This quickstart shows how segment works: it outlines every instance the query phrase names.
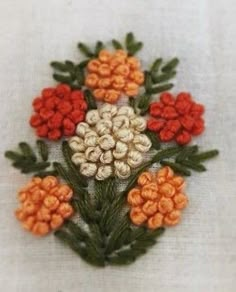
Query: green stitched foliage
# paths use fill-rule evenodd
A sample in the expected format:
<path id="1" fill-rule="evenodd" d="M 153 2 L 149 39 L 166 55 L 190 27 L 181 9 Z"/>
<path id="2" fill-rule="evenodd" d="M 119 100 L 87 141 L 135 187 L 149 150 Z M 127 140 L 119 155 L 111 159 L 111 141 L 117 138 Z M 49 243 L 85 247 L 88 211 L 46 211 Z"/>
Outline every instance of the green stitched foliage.
<path id="1" fill-rule="evenodd" d="M 149 107 L 150 103 L 152 99 L 152 94 L 158 94 L 170 90 L 173 86 L 173 84 L 168 82 L 176 76 L 176 68 L 179 62 L 180 61 L 176 58 L 171 59 L 171 60 L 163 65 L 163 61 L 160 57 L 154 61 L 149 71 L 145 71 L 145 79 L 144 83 L 145 93 L 140 96 L 132 105 L 136 109 L 134 110 L 142 115 L 147 114 Z"/>
<path id="2" fill-rule="evenodd" d="M 91 264 L 98 266 L 103 266 L 107 264 L 118 265 L 130 264 L 147 251 L 152 246 L 156 243 L 156 239 L 164 232 L 164 228 L 160 228 L 154 231 L 151 231 L 144 227 L 134 227 L 130 221 L 126 207 L 126 200 L 128 192 L 134 187 L 139 176 L 145 169 L 156 163 L 169 166 L 175 171 L 184 175 L 191 175 L 190 169 L 198 171 L 204 171 L 205 167 L 197 161 L 211 158 L 216 155 L 216 151 L 199 152 L 198 146 L 194 146 L 176 147 L 170 147 L 159 151 L 154 155 L 152 159 L 144 164 L 134 173 L 130 177 L 126 182 L 126 186 L 124 191 L 119 191 L 119 186 L 115 178 L 109 178 L 103 181 L 94 180 L 94 195 L 90 194 L 86 187 L 82 187 L 72 174 L 61 165 L 56 163 L 55 167 L 60 175 L 66 180 L 73 189 L 75 193 L 72 203 L 76 211 L 78 211 L 81 217 L 86 224 L 88 229 L 79 225 L 72 221 L 68 221 L 61 229 L 54 234 L 69 246 L 86 261 Z M 63 152 L 68 168 L 73 167 L 69 159 L 70 156 L 67 142 L 63 142 Z"/>
<path id="3" fill-rule="evenodd" d="M 142 49 L 143 45 L 143 43 L 139 41 L 136 41 L 134 34 L 131 32 L 129 33 L 127 33 L 125 41 L 125 45 L 129 55 L 131 55 L 131 56 L 136 54 L 136 53 Z"/>
<path id="4" fill-rule="evenodd" d="M 56 171 L 51 167 L 51 163 L 47 161 L 48 159 L 48 148 L 46 143 L 42 140 L 38 140 L 37 143 L 37 147 L 38 153 L 35 151 L 33 149 L 28 143 L 24 142 L 20 142 L 19 145 L 19 150 L 17 151 L 6 151 L 5 153 L 5 157 L 9 159 L 13 162 L 12 166 L 18 169 L 23 173 L 28 174 L 28 173 L 32 173 L 36 176 L 44 177 L 50 173 L 56 174 Z"/>
<path id="5" fill-rule="evenodd" d="M 90 90 L 86 89 L 84 92 L 85 97 L 88 107 L 89 110 L 93 109 L 97 109 L 97 105 L 94 97 L 93 96 L 92 92 Z"/>
<path id="6" fill-rule="evenodd" d="M 87 64 L 89 60 L 85 60 L 78 64 L 76 64 L 71 61 L 60 62 L 56 61 L 50 63 L 55 72 L 52 77 L 58 82 L 67 84 L 73 89 L 80 89 L 83 87 L 85 78 L 84 75 L 84 69 Z"/>
<path id="7" fill-rule="evenodd" d="M 199 149 L 197 145 L 192 145 L 194 146 L 188 146 L 180 147 L 180 151 L 178 155 L 174 158 L 173 156 L 171 160 L 161 160 L 161 164 L 164 165 L 170 166 L 174 171 L 182 175 L 189 176 L 191 175 L 191 170 L 193 170 L 199 172 L 203 172 L 207 170 L 205 166 L 202 163 L 202 162 L 215 157 L 219 154 L 219 150 L 212 150 L 204 152 L 199 152 Z"/>

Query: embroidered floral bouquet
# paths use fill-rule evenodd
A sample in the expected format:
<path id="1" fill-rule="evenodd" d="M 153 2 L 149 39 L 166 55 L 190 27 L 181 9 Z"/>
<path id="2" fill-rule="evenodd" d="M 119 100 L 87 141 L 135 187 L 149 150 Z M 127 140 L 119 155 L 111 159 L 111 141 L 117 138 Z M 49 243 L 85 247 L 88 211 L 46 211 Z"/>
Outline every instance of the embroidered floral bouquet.
<path id="1" fill-rule="evenodd" d="M 5 156 L 13 161 L 13 166 L 25 174 L 33 173 L 31 181 L 19 191 L 18 197 L 20 205 L 15 213 L 23 228 L 35 235 L 42 236 L 55 230 L 55 235 L 91 265 L 102 266 L 109 264 L 129 264 L 146 252 L 149 247 L 155 244 L 156 240 L 163 232 L 165 226 L 174 226 L 180 222 L 182 211 L 188 204 L 188 198 L 184 192 L 185 182 L 183 176 L 191 176 L 191 170 L 202 172 L 206 170 L 202 162 L 219 154 L 217 150 L 200 152 L 197 145 L 186 146 L 192 139 L 204 131 L 203 106 L 194 101 L 190 93 L 182 92 L 175 96 L 168 91 L 174 86 L 168 81 L 175 77 L 179 59 L 175 58 L 166 63 L 161 59 L 156 59 L 149 69 L 144 71 L 139 60 L 134 56 L 142 47 L 142 43 L 135 40 L 133 33 L 127 33 L 124 45 L 116 40 L 111 41 L 114 49 L 110 51 L 105 48 L 102 42 L 98 41 L 94 51 L 81 42 L 78 47 L 87 58 L 78 64 L 71 61 L 50 63 L 56 72 L 53 76 L 59 83 L 56 87 L 46 88 L 33 101 L 33 113 L 30 119 L 30 123 L 39 139 L 34 150 L 28 143 L 20 142 L 18 151 L 6 151 Z M 49 162 L 49 150 L 55 141 L 59 141 L 64 162 Z M 152 165 L 154 170 L 149 170 Z"/>

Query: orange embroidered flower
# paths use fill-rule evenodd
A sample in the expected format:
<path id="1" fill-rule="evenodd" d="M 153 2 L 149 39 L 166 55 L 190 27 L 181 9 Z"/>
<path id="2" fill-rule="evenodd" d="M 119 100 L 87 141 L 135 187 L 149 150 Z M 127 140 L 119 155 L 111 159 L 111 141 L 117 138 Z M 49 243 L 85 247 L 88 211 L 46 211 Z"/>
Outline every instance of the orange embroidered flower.
<path id="1" fill-rule="evenodd" d="M 127 199 L 128 203 L 131 207 L 130 214 L 131 221 L 136 225 L 147 224 L 148 228 L 155 229 L 165 225 L 168 226 L 173 226 L 180 222 L 181 216 L 181 210 L 187 206 L 188 200 L 186 196 L 183 192 L 185 185 L 184 179 L 180 176 L 174 175 L 173 170 L 167 166 L 160 169 L 155 175 L 150 172 L 143 172 L 138 179 L 138 185 L 129 192 Z"/>
<path id="2" fill-rule="evenodd" d="M 93 90 L 93 93 L 96 99 L 100 101 L 101 100 L 111 103 L 115 103 L 119 98 L 123 94 L 130 96 L 135 96 L 138 94 L 140 85 L 142 85 L 144 81 L 144 73 L 140 69 L 140 64 L 139 60 L 134 57 L 129 57 L 124 50 L 116 50 L 113 54 L 106 50 L 102 50 L 99 54 L 98 59 L 94 59 L 89 62 L 87 66 L 88 73 L 85 82 L 86 86 Z"/>
<path id="3" fill-rule="evenodd" d="M 48 176 L 42 179 L 38 177 L 33 178 L 26 186 L 19 191 L 18 198 L 21 204 L 21 206 L 16 210 L 15 214 L 18 220 L 22 222 L 22 226 L 27 230 L 31 232 L 35 235 L 39 235 L 40 236 L 48 234 L 52 230 L 59 228 L 63 223 L 65 219 L 70 217 L 73 213 L 73 209 L 69 202 L 72 197 L 73 193 L 71 188 L 65 184 L 60 184 L 57 178 L 53 176 Z"/>

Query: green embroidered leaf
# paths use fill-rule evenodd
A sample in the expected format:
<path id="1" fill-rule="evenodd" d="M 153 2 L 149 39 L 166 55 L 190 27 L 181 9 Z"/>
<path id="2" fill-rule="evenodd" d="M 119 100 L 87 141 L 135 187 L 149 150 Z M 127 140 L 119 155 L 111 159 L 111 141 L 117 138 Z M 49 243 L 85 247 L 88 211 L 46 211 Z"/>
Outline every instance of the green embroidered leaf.
<path id="1" fill-rule="evenodd" d="M 50 166 L 50 163 L 48 162 L 37 162 L 39 163 L 35 163 L 24 167 L 22 163 L 22 167 L 23 166 L 21 171 L 26 174 L 29 173 L 36 172 L 44 170 Z"/>
<path id="2" fill-rule="evenodd" d="M 131 32 L 126 35 L 125 43 L 126 47 L 126 48 L 128 52 L 128 54 L 132 56 L 133 55 L 134 55 L 139 51 L 142 49 L 143 45 L 143 43 L 141 42 L 136 42 L 134 35 L 132 32 Z"/>
<path id="3" fill-rule="evenodd" d="M 95 48 L 95 56 L 97 57 L 102 49 L 104 49 L 104 45 L 101 41 L 97 41 Z"/>
<path id="4" fill-rule="evenodd" d="M 136 114 L 136 101 L 134 97 L 130 97 L 128 101 L 130 107 L 131 106 L 134 110 Z"/>
<path id="5" fill-rule="evenodd" d="M 81 53 L 85 55 L 86 57 L 91 58 L 95 56 L 89 47 L 85 44 L 81 42 L 78 44 L 78 47 Z"/>
<path id="6" fill-rule="evenodd" d="M 113 230 L 107 244 L 105 252 L 107 254 L 109 254 L 114 251 L 116 242 L 120 237 L 125 230 L 129 227 L 129 222 L 126 216 L 125 216 L 114 225 L 116 226 L 113 226 Z"/>
<path id="7" fill-rule="evenodd" d="M 138 42 L 134 44 L 129 47 L 129 55 L 134 55 L 139 51 L 142 49 L 143 45 L 143 44 L 142 42 Z"/>
<path id="8" fill-rule="evenodd" d="M 147 90 L 147 93 L 152 94 L 156 94 L 166 91 L 170 90 L 174 85 L 172 83 L 168 83 L 168 84 L 161 85 L 156 87 L 150 88 L 152 89 Z"/>
<path id="9" fill-rule="evenodd" d="M 88 105 L 88 109 L 90 110 L 93 109 L 97 109 L 97 105 L 95 100 L 90 90 L 85 90 L 84 93 L 86 101 Z"/>
<path id="10" fill-rule="evenodd" d="M 190 176 L 191 174 L 191 172 L 185 167 L 178 163 L 176 163 L 168 161 L 163 160 L 163 161 L 160 162 L 162 165 L 171 167 L 174 171 L 181 174 L 186 176 Z"/>
<path id="11" fill-rule="evenodd" d="M 192 155 L 188 158 L 194 161 L 199 162 L 203 161 L 216 157 L 219 153 L 219 151 L 217 150 L 209 150 L 211 151 L 202 152 L 198 154 Z"/>
<path id="12" fill-rule="evenodd" d="M 152 76 L 156 76 L 154 75 L 158 72 L 161 65 L 163 61 L 163 59 L 161 58 L 159 58 L 155 60 L 151 67 L 151 68 L 150 72 Z"/>
<path id="13" fill-rule="evenodd" d="M 90 59 L 87 59 L 79 63 L 76 67 L 76 68 L 80 67 L 78 68 L 84 69 L 87 65 L 89 63 Z"/>
<path id="14" fill-rule="evenodd" d="M 73 221 L 69 220 L 68 220 L 64 223 L 64 227 L 68 229 L 76 238 L 78 240 L 82 242 L 82 241 L 86 241 L 86 240 L 89 236 L 87 232 L 86 232 L 80 227 L 75 223 Z"/>
<path id="15" fill-rule="evenodd" d="M 206 171 L 206 169 L 204 165 L 200 164 L 190 160 L 183 160 L 182 162 L 181 160 L 181 165 L 185 166 L 193 170 L 200 172 L 202 172 Z"/>
<path id="16" fill-rule="evenodd" d="M 162 83 L 168 81 L 174 77 L 175 77 L 177 72 L 175 71 L 169 71 L 171 72 L 161 74 L 161 75 L 154 76 L 152 79 L 153 83 Z"/>
<path id="17" fill-rule="evenodd" d="M 150 140 L 152 144 L 152 148 L 156 150 L 159 150 L 161 146 L 160 141 L 156 133 L 155 133 L 151 131 L 147 130 L 144 132 L 147 137 L 148 135 L 148 137 Z"/>
<path id="18" fill-rule="evenodd" d="M 83 86 L 85 81 L 84 70 L 82 67 L 78 66 L 76 69 L 76 74 L 75 72 L 76 76 L 77 84 L 79 88 L 83 88 L 81 87 Z"/>
<path id="19" fill-rule="evenodd" d="M 31 158 L 34 163 L 37 159 L 37 158 L 31 147 L 28 143 L 24 142 L 20 142 L 19 145 L 19 147 L 23 155 L 24 156 L 29 158 L 30 160 Z"/>
<path id="20" fill-rule="evenodd" d="M 156 242 L 156 238 L 160 236 L 164 232 L 164 228 L 160 228 L 154 231 L 149 231 L 148 229 L 141 227 L 135 229 L 136 234 L 137 235 L 132 238 L 131 239 L 123 249 L 116 251 L 108 257 L 108 261 L 110 264 L 114 264 L 118 265 L 123 264 L 129 264 L 136 260 L 136 258 L 146 253 L 147 249 L 154 245 Z"/>
<path id="21" fill-rule="evenodd" d="M 62 72 L 68 72 L 69 70 L 68 65 L 63 63 L 63 62 L 54 61 L 49 64 L 56 70 Z"/>
<path id="22" fill-rule="evenodd" d="M 151 90 L 153 85 L 151 76 L 150 72 L 146 71 L 144 72 L 145 76 L 145 80 L 144 83 L 145 89 L 146 91 L 150 91 Z"/>
<path id="23" fill-rule="evenodd" d="M 124 256 L 122 255 L 118 255 L 112 256 L 108 258 L 109 264 L 114 265 L 125 265 L 130 264 L 135 261 L 135 257 L 134 256 L 125 254 Z"/>
<path id="24" fill-rule="evenodd" d="M 12 151 L 6 151 L 5 156 L 7 158 L 13 161 L 12 166 L 18 169 L 23 173 L 25 174 L 32 173 L 37 174 L 43 172 L 52 171 L 52 170 L 48 168 L 51 166 L 51 163 L 44 161 L 40 151 L 38 147 L 37 147 L 39 151 L 39 155 L 42 160 L 42 161 L 38 159 L 36 152 L 33 149 L 28 143 L 24 142 L 20 142 L 19 144 L 19 148 L 20 152 Z"/>
<path id="25" fill-rule="evenodd" d="M 120 218 L 120 213 L 123 207 L 125 202 L 125 198 L 124 197 L 120 197 L 110 208 L 108 206 L 108 211 L 106 220 L 104 223 L 104 229 L 108 235 L 111 231 L 112 231 L 114 226 Z"/>
<path id="26" fill-rule="evenodd" d="M 71 76 L 67 76 L 54 73 L 53 76 L 53 78 L 57 81 L 61 83 L 72 84 L 72 83 L 75 79 L 75 78 Z"/>
<path id="27" fill-rule="evenodd" d="M 94 222 L 94 217 L 90 215 L 91 210 L 88 209 L 86 204 L 84 203 L 83 198 L 78 198 L 80 199 L 73 198 L 71 202 L 72 206 L 73 206 L 74 210 L 76 210 L 82 219 L 88 224 L 92 222 Z M 73 196 L 75 197 L 77 194 L 78 193 L 74 193 Z"/>
<path id="28" fill-rule="evenodd" d="M 20 160 L 22 159 L 22 155 L 16 152 L 12 151 L 6 151 L 5 153 L 5 157 L 11 160 L 15 161 Z"/>
<path id="29" fill-rule="evenodd" d="M 79 185 L 76 181 L 74 176 L 71 176 L 71 173 L 67 171 L 67 170 L 61 163 L 55 162 L 53 164 L 54 168 L 57 172 L 71 187 L 75 192 L 76 193 L 83 198 L 86 192 L 81 185 Z"/>
<path id="30" fill-rule="evenodd" d="M 140 115 L 145 115 L 148 111 L 151 99 L 151 95 L 150 95 L 146 93 L 146 94 L 141 95 L 139 99 L 138 100 L 138 107 Z"/>
<path id="31" fill-rule="evenodd" d="M 130 33 L 127 33 L 125 41 L 126 46 L 127 50 L 130 46 L 132 46 L 135 41 L 134 34 L 132 32 L 128 32 Z"/>
<path id="32" fill-rule="evenodd" d="M 181 151 L 181 147 L 177 146 L 173 147 L 171 147 L 161 150 L 155 155 L 153 157 L 151 162 L 152 164 L 155 163 L 159 162 L 164 159 L 170 158 L 174 156 L 180 152 Z"/>
<path id="33" fill-rule="evenodd" d="M 177 66 L 179 63 L 179 59 L 177 58 L 173 58 L 173 59 L 169 61 L 166 65 L 162 67 L 162 72 L 170 72 L 174 70 Z"/>
<path id="34" fill-rule="evenodd" d="M 120 236 L 116 241 L 114 245 L 114 250 L 118 250 L 122 248 L 125 244 L 125 242 L 126 242 L 129 235 L 131 231 L 131 229 L 132 228 L 128 227 L 126 228 L 125 228 L 121 234 L 120 235 Z"/>
<path id="35" fill-rule="evenodd" d="M 65 231 L 66 230 L 59 230 L 54 233 L 56 237 L 60 239 L 63 242 L 70 246 L 70 248 L 76 252 L 81 258 L 90 264 L 94 265 L 95 266 L 104 266 L 104 260 L 98 257 L 94 256 L 92 256 L 90 246 L 89 247 L 85 246 L 82 246 L 78 240 L 71 234 L 70 233 Z"/>
<path id="36" fill-rule="evenodd" d="M 93 240 L 99 248 L 100 248 L 104 247 L 104 243 L 103 241 L 104 239 L 102 233 L 101 233 L 99 225 L 96 223 L 91 223 L 89 226 L 89 228 L 93 238 Z"/>
<path id="37" fill-rule="evenodd" d="M 48 159 L 49 152 L 48 151 L 48 147 L 46 143 L 44 142 L 46 141 L 41 140 L 37 140 L 36 142 L 38 149 L 38 151 L 43 161 L 47 161 Z"/>
<path id="38" fill-rule="evenodd" d="M 187 146 L 183 147 L 183 149 L 176 157 L 176 162 L 180 162 L 186 159 L 190 156 L 194 154 L 198 151 L 198 146 L 196 145 L 192 146 Z"/>
<path id="39" fill-rule="evenodd" d="M 118 41 L 114 39 L 113 38 L 112 43 L 113 47 L 117 50 L 122 49 L 123 49 L 123 48 L 122 44 Z"/>
<path id="40" fill-rule="evenodd" d="M 43 178 L 47 176 L 58 176 L 58 173 L 54 170 L 50 171 L 41 171 L 34 174 L 34 177 L 38 177 Z"/>

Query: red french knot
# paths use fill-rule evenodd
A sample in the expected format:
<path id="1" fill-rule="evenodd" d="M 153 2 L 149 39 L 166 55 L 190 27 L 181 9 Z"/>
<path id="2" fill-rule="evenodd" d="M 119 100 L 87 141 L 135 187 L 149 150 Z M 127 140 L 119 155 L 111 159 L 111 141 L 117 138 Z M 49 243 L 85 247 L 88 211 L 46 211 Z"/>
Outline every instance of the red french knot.
<path id="1" fill-rule="evenodd" d="M 84 95 L 82 91 L 78 90 L 72 90 L 68 85 L 64 84 L 60 84 L 55 88 L 46 88 L 42 90 L 41 96 L 35 98 L 32 104 L 35 112 L 30 119 L 30 125 L 36 129 L 37 136 L 47 138 L 51 140 L 57 140 L 64 136 L 73 136 L 75 132 L 76 125 L 84 120 L 87 108 L 87 104 L 84 99 Z"/>
<path id="2" fill-rule="evenodd" d="M 148 129 L 157 133 L 161 141 L 168 142 L 174 140 L 179 144 L 182 145 L 188 144 L 191 140 L 193 135 L 200 135 L 204 130 L 204 121 L 202 117 L 204 110 L 204 106 L 193 101 L 192 96 L 188 93 L 183 92 L 179 93 L 175 99 L 172 94 L 168 92 L 165 92 L 161 94 L 159 102 L 155 102 L 150 105 L 149 112 L 151 116 L 147 123 Z"/>

